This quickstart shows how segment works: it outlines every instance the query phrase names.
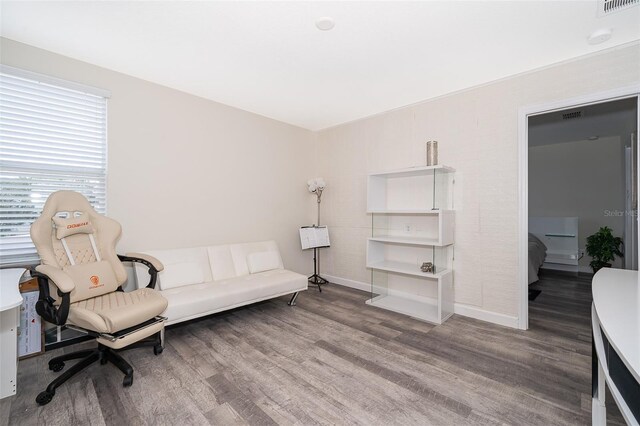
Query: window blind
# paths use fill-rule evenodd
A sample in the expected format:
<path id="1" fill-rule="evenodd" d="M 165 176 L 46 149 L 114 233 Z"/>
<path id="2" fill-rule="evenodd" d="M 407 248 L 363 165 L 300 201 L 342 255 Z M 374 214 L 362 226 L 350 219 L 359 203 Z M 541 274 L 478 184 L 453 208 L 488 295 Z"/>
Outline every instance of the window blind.
<path id="1" fill-rule="evenodd" d="M 29 234 L 30 225 L 40 214 L 47 197 L 53 192 L 64 189 L 77 191 L 85 195 L 96 210 L 102 213 L 106 213 L 106 96 L 78 90 L 78 85 L 71 83 L 66 87 L 56 81 L 52 84 L 45 79 L 34 79 L 32 74 L 10 72 L 3 67 L 0 71 L 0 265 L 35 263 L 39 259 Z"/>

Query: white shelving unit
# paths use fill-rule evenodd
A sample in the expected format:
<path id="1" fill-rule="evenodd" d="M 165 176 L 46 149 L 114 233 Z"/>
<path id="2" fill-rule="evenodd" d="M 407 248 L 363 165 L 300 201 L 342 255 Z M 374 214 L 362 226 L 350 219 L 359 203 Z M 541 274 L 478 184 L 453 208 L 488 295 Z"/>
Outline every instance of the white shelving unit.
<path id="1" fill-rule="evenodd" d="M 373 173 L 368 176 L 367 199 L 367 211 L 372 217 L 372 236 L 367 239 L 367 266 L 371 271 L 371 297 L 367 304 L 407 315 L 441 325 L 453 312 L 453 269 L 452 246 L 454 242 L 455 214 L 452 208 L 453 168 L 440 165 Z M 435 264 L 435 271 L 431 273 L 421 272 L 420 265 L 427 261 Z"/>

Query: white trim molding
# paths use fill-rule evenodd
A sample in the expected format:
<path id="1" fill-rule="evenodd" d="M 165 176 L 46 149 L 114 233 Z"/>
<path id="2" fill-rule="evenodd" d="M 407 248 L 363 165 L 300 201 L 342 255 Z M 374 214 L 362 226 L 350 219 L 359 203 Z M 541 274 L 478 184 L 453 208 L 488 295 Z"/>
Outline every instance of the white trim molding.
<path id="1" fill-rule="evenodd" d="M 528 258 L 528 144 L 528 117 L 574 107 L 597 104 L 631 97 L 640 96 L 640 81 L 635 84 L 606 91 L 588 94 L 582 96 L 522 107 L 518 111 L 518 146 L 519 164 L 518 168 L 519 182 L 519 221 L 518 256 L 519 260 L 518 283 L 519 298 L 518 317 L 518 329 L 528 330 L 528 274 L 527 270 Z"/>
<path id="2" fill-rule="evenodd" d="M 331 283 L 364 291 L 369 292 L 371 291 L 371 284 L 363 282 L 352 280 L 330 275 L 324 274 L 322 275 Z"/>
<path id="3" fill-rule="evenodd" d="M 454 313 L 460 315 L 484 321 L 512 328 L 518 328 L 518 318 L 514 316 L 488 311 L 475 306 L 457 303 L 454 303 Z"/>
<path id="4" fill-rule="evenodd" d="M 467 305 L 458 303 L 454 303 L 454 313 L 460 315 L 488 322 L 495 324 L 512 328 L 518 328 L 518 317 L 487 311 L 475 306 Z M 343 278 L 325 274 L 322 275 L 331 283 L 360 290 L 367 292 L 371 292 L 371 284 L 367 283 Z"/>

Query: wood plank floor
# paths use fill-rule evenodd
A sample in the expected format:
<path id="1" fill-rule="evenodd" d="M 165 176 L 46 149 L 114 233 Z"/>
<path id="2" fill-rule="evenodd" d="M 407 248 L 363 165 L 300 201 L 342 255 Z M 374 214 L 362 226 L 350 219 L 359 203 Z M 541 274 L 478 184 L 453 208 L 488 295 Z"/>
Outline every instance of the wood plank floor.
<path id="1" fill-rule="evenodd" d="M 18 395 L 0 401 L 0 426 L 48 424 L 62 425 L 233 424 L 364 424 L 453 425 L 478 424 L 549 425 L 590 423 L 591 339 L 589 324 L 590 288 L 589 279 L 544 278 L 534 286 L 544 291 L 530 306 L 531 330 L 523 332 L 455 315 L 443 325 L 437 327 L 363 304 L 369 294 L 335 285 L 325 286 L 322 294 L 312 289 L 299 295 L 297 307 L 290 308 L 283 297 L 167 329 L 164 354 L 155 357 L 150 348 L 129 350 L 123 355 L 135 368 L 134 383 L 129 389 L 121 386 L 122 374 L 112 365 L 90 367 L 59 388 L 52 403 L 39 408 L 33 400 L 56 375 L 47 369 L 47 360 L 60 353 L 93 345 L 89 342 L 19 362 Z M 609 404 L 610 424 L 623 423 L 614 403 Z"/>

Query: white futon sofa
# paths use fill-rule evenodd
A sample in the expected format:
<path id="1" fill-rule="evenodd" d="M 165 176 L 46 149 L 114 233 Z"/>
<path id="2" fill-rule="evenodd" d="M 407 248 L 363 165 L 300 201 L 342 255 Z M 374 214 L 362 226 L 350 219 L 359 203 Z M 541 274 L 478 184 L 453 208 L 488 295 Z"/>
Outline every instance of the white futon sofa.
<path id="1" fill-rule="evenodd" d="M 168 306 L 163 315 L 167 317 L 167 325 L 185 321 L 256 302 L 293 293 L 289 304 L 295 304 L 297 293 L 308 288 L 307 277 L 285 269 L 276 243 L 272 241 L 179 249 L 144 251 L 162 262 L 164 270 L 159 273 L 156 287 L 168 301 Z M 136 264 L 135 272 L 138 288 L 145 287 L 150 279 L 147 267 Z"/>

